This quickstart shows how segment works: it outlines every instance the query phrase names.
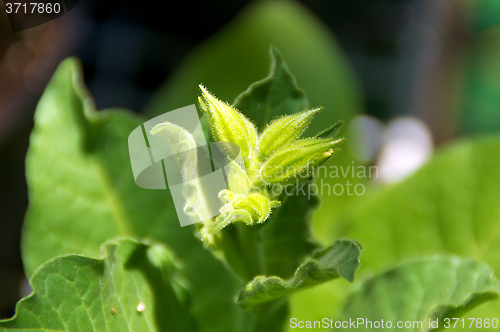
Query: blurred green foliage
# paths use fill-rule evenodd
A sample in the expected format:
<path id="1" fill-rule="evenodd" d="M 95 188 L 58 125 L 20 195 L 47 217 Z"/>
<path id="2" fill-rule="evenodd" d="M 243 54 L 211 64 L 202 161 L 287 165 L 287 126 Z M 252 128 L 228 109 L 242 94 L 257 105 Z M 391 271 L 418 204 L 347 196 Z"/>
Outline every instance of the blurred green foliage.
<path id="1" fill-rule="evenodd" d="M 494 273 L 490 267 L 483 263 L 479 263 L 473 260 L 465 260 L 454 257 L 434 257 L 405 263 L 365 281 L 347 300 L 346 307 L 339 320 L 343 321 L 356 318 L 361 318 L 366 322 L 359 327 L 364 331 L 377 331 L 381 329 L 372 324 L 376 321 L 385 321 L 384 330 L 390 328 L 397 328 L 397 322 L 401 322 L 405 330 L 422 331 L 433 330 L 428 327 L 440 328 L 453 327 L 455 322 L 449 318 L 459 317 L 470 309 L 492 299 L 499 298 L 500 282 L 492 277 Z M 415 320 L 421 322 L 422 330 L 414 324 Z M 469 328 L 471 322 L 466 320 L 465 326 Z M 413 328 L 408 328 L 404 323 L 410 323 Z M 429 327 L 429 322 L 438 322 L 434 325 Z M 481 320 L 479 327 L 486 327 Z M 359 330 L 348 328 L 344 330 Z M 371 321 L 372 325 L 366 323 Z"/>
<path id="2" fill-rule="evenodd" d="M 347 236 L 355 238 L 361 242 L 364 248 L 359 275 L 366 277 L 404 260 L 438 254 L 454 254 L 463 257 L 471 257 L 487 263 L 496 271 L 500 270 L 499 256 L 497 254 L 500 249 L 500 207 L 497 203 L 500 199 L 500 170 L 498 169 L 500 152 L 500 138 L 495 136 L 462 140 L 440 151 L 432 160 L 413 175 L 398 184 L 373 192 L 346 209 L 336 218 L 329 220 L 333 224 L 331 237 Z M 335 313 L 342 309 L 349 286 L 330 284 L 316 289 L 308 294 L 297 294 L 293 302 L 292 316 L 303 320 L 320 319 L 324 317 L 335 317 Z M 498 317 L 500 313 L 500 304 L 496 301 L 472 310 L 466 317 L 489 318 Z"/>
<path id="3" fill-rule="evenodd" d="M 317 116 L 306 135 L 315 134 L 324 128 L 324 124 L 334 123 L 341 119 L 347 120 L 361 110 L 360 93 L 354 76 L 345 58 L 330 32 L 310 13 L 298 3 L 287 1 L 262 1 L 251 4 L 227 26 L 205 43 L 191 53 L 178 69 L 159 90 L 146 109 L 148 115 L 157 115 L 195 102 L 198 94 L 198 84 L 202 83 L 206 86 L 222 100 L 231 102 L 253 82 L 263 79 L 269 66 L 269 46 L 273 45 L 278 48 L 300 87 L 307 92 L 310 107 L 324 106 L 325 110 Z"/>
<path id="4" fill-rule="evenodd" d="M 469 3 L 470 7 L 466 7 L 469 17 L 471 28 L 465 44 L 463 68 L 458 69 L 464 71 L 463 84 L 463 94 L 461 100 L 461 108 L 459 116 L 459 132 L 467 134 L 485 132 L 494 132 L 500 130 L 500 15 L 500 2 L 493 0 L 480 0 Z"/>

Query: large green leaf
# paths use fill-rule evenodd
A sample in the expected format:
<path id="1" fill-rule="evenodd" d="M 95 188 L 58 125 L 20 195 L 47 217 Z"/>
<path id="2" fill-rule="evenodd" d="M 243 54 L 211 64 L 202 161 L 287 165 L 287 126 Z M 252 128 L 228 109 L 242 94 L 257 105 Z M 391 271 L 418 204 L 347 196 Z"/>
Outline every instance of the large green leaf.
<path id="1" fill-rule="evenodd" d="M 486 262 L 496 270 L 500 272 L 500 256 L 496 254 L 500 248 L 500 179 L 500 136 L 492 136 L 461 141 L 437 153 L 433 160 L 407 179 L 373 196 L 364 204 L 348 212 L 337 223 L 337 235 L 354 237 L 362 243 L 366 250 L 363 265 L 366 272 L 383 267 L 410 256 L 444 252 L 473 257 Z"/>
<path id="2" fill-rule="evenodd" d="M 49 259 L 62 254 L 79 253 L 95 257 L 99 255 L 99 246 L 111 236 L 124 235 L 133 235 L 141 224 L 134 225 L 126 210 L 141 212 L 121 200 L 117 185 L 127 185 L 127 169 L 120 156 L 127 156 L 127 146 L 120 139 L 124 139 L 129 132 L 141 123 L 139 119 L 130 114 L 115 111 L 98 113 L 93 110 L 93 102 L 88 92 L 83 86 L 81 72 L 75 59 L 69 59 L 61 64 L 42 97 L 35 113 L 35 127 L 32 133 L 26 164 L 30 203 L 25 222 L 22 247 L 24 262 L 27 274 L 31 275 L 34 269 Z M 112 168 L 113 174 L 108 171 L 106 165 Z M 99 140 L 100 136 L 104 136 L 106 140 Z M 104 159 L 97 155 L 103 153 Z"/>
<path id="3" fill-rule="evenodd" d="M 405 259 L 438 253 L 449 253 L 484 261 L 498 273 L 500 269 L 500 258 L 497 254 L 500 250 L 500 182 L 500 137 L 495 136 L 461 140 L 437 152 L 434 158 L 413 175 L 398 184 L 376 190 L 368 188 L 366 196 L 359 197 L 357 204 L 352 204 L 329 218 L 330 231 L 320 227 L 323 238 L 333 238 L 341 236 L 354 238 L 363 244 L 364 250 L 359 276 L 376 273 Z M 307 292 L 295 293 L 292 298 L 292 316 L 300 320 L 310 320 L 333 316 L 341 309 L 350 288 L 336 283 L 330 283 L 315 288 Z M 472 310 L 466 317 L 492 318 L 500 316 L 500 301 L 493 301 Z"/>
<path id="4" fill-rule="evenodd" d="M 170 194 L 167 190 L 146 190 L 136 186 L 132 173 L 128 151 L 127 140 L 129 133 L 143 122 L 129 112 L 117 110 L 95 111 L 91 96 L 84 86 L 78 61 L 71 57 L 60 65 L 39 102 L 35 116 L 35 128 L 32 134 L 27 159 L 27 175 L 30 204 L 23 229 L 22 250 L 26 272 L 30 276 L 36 267 L 56 256 L 70 254 L 81 254 L 92 257 L 99 257 L 99 246 L 108 239 L 119 236 L 150 237 L 167 243 L 183 261 L 188 262 L 185 273 L 190 282 L 190 293 L 198 295 L 193 297 L 193 312 L 201 329 L 208 331 L 233 331 L 242 312 L 234 303 L 232 299 L 240 282 L 216 259 L 211 255 L 193 235 L 193 227 L 180 227 Z"/>
<path id="5" fill-rule="evenodd" d="M 407 331 L 427 331 L 438 327 L 436 323 L 429 328 L 429 321 L 434 322 L 438 321 L 439 327 L 447 326 L 449 321 L 453 325 L 456 321 L 446 319 L 460 316 L 480 304 L 500 297 L 500 282 L 493 277 L 494 272 L 488 265 L 469 259 L 460 259 L 456 257 L 436 256 L 431 258 L 408 262 L 365 281 L 361 285 L 349 298 L 343 313 L 338 320 L 345 321 L 351 319 L 360 323 L 356 328 L 365 331 L 377 331 L 381 328 L 366 325 L 367 321 L 375 322 L 385 320 L 384 328 L 397 328 L 397 322 L 410 323 L 412 327 L 405 326 Z M 466 326 L 469 327 L 470 321 L 465 321 Z M 423 325 L 412 325 L 418 321 Z M 360 317 L 364 322 L 358 321 Z M 390 322 L 391 326 L 386 325 Z"/>
<path id="6" fill-rule="evenodd" d="M 60 257 L 50 260 L 36 270 L 30 281 L 35 293 L 17 303 L 15 316 L 9 320 L 0 322 L 0 331 L 65 331 L 69 332 L 86 331 L 197 331 L 195 323 L 188 310 L 177 298 L 170 281 L 175 268 L 171 259 L 172 255 L 166 247 L 160 244 L 148 245 L 130 240 L 120 240 L 105 243 L 102 248 L 104 258 L 98 259 L 75 255 Z"/>
<path id="7" fill-rule="evenodd" d="M 337 278 L 343 278 L 351 282 L 354 280 L 354 275 L 359 267 L 359 259 L 361 252 L 361 247 L 357 243 L 347 240 L 340 240 L 330 247 L 315 253 L 312 258 L 307 260 L 297 269 L 293 278 L 289 281 L 283 279 L 277 276 L 258 276 L 252 280 L 238 296 L 237 303 L 245 309 L 252 308 L 278 299 L 289 295 L 298 290 L 311 287 Z"/>
<path id="8" fill-rule="evenodd" d="M 362 243 L 365 249 L 363 257 L 363 275 L 395 264 L 402 259 L 437 253 L 448 253 L 473 258 L 488 263 L 496 272 L 500 271 L 500 223 L 500 168 L 500 136 L 491 136 L 479 138 L 463 140 L 441 151 L 426 165 L 409 178 L 370 197 L 362 204 L 350 209 L 333 222 L 335 236 L 343 236 L 355 238 Z M 491 303 L 471 313 L 471 317 L 491 318 L 500 315 L 500 305 Z"/>
<path id="9" fill-rule="evenodd" d="M 254 83 L 244 92 L 236 98 L 234 105 L 237 108 L 250 118 L 256 125 L 259 131 L 263 131 L 267 124 L 276 117 L 300 112 L 308 109 L 308 103 L 306 95 L 303 90 L 298 88 L 294 78 L 290 73 L 284 61 L 276 47 L 271 46 L 271 66 L 269 76 L 263 80 Z"/>

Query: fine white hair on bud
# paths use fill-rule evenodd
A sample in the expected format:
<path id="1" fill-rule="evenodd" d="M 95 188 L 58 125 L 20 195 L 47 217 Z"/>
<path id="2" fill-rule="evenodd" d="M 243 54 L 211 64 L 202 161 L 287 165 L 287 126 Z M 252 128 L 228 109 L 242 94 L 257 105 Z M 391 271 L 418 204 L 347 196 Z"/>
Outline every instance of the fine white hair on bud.
<path id="1" fill-rule="evenodd" d="M 233 106 L 219 99 L 200 84 L 201 95 L 198 99 L 200 108 L 206 116 L 211 134 L 214 140 L 220 144 L 219 148 L 227 160 L 226 172 L 227 188 L 219 191 L 218 195 L 221 205 L 218 216 L 201 219 L 204 225 L 200 231 L 201 238 L 209 245 L 213 243 L 215 235 L 231 223 L 240 222 L 251 225 L 265 222 L 271 214 L 273 209 L 280 205 L 279 197 L 282 193 L 275 193 L 274 186 L 282 186 L 288 183 L 290 179 L 301 175 L 306 169 L 308 173 L 341 150 L 335 146 L 344 139 L 332 139 L 342 125 L 341 121 L 314 137 L 300 138 L 320 109 L 305 110 L 276 118 L 258 133 L 254 123 Z M 180 146 L 196 144 L 188 131 L 168 123 L 162 123 L 153 128 L 151 132 L 163 136 L 169 143 L 174 151 Z M 196 194 L 189 202 L 187 212 L 197 212 L 200 216 L 204 215 L 202 205 L 210 199 L 203 197 L 203 190 L 197 187 Z M 196 174 L 190 174 L 197 171 L 195 155 L 187 156 L 180 160 L 185 176 L 196 183 Z M 141 302 L 138 306 L 138 312 L 145 309 Z"/>
<path id="2" fill-rule="evenodd" d="M 339 142 L 328 139 L 309 138 L 298 140 L 285 146 L 270 156 L 262 165 L 260 174 L 266 183 L 280 183 L 285 181 L 292 177 L 295 177 L 302 169 L 310 169 L 320 165 L 335 153 L 341 150 L 337 148 L 335 149 L 332 148 Z"/>
<path id="3" fill-rule="evenodd" d="M 201 108 L 207 117 L 212 135 L 217 142 L 226 142 L 236 144 L 239 148 L 244 159 L 247 159 L 253 150 L 257 140 L 257 131 L 253 123 L 235 108 L 228 104 L 220 100 L 212 94 L 202 85 L 199 85 L 203 95 L 199 99 L 199 103 Z"/>
<path id="4" fill-rule="evenodd" d="M 284 116 L 275 120 L 269 124 L 260 136 L 259 143 L 259 151 L 264 159 L 268 156 L 282 147 L 296 140 L 302 134 L 314 117 L 321 109 L 315 109 L 291 115 Z"/>
<path id="5" fill-rule="evenodd" d="M 238 164 L 228 156 L 229 165 L 226 169 L 228 182 L 228 188 L 219 192 L 219 197 L 223 205 L 218 216 L 207 222 L 200 234 L 208 239 L 212 236 L 231 223 L 238 221 L 248 224 L 261 223 L 268 219 L 273 209 L 281 203 L 268 187 L 270 185 L 282 185 L 305 169 L 309 170 L 323 163 L 341 149 L 334 147 L 344 139 L 335 140 L 331 138 L 341 126 L 341 121 L 314 138 L 301 138 L 303 133 L 315 116 L 322 109 L 318 108 L 279 117 L 270 122 L 259 135 L 254 124 L 234 107 L 220 100 L 207 90 L 204 86 L 200 85 L 201 95 L 199 99 L 199 105 L 207 116 L 212 136 L 216 141 L 232 143 L 239 147 L 244 163 Z"/>

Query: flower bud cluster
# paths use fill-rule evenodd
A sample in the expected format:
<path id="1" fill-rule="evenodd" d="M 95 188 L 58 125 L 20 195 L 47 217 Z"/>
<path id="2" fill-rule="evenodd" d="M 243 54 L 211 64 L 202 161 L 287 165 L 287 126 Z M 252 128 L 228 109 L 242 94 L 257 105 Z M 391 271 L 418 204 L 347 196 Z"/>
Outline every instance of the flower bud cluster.
<path id="1" fill-rule="evenodd" d="M 231 223 L 238 221 L 251 225 L 265 222 L 270 215 L 273 208 L 281 204 L 268 188 L 275 184 L 283 184 L 299 176 L 299 171 L 305 169 L 312 170 L 325 162 L 340 150 L 336 146 L 344 139 L 320 138 L 300 138 L 304 131 L 320 109 L 307 110 L 299 113 L 284 116 L 274 120 L 259 134 L 254 124 L 234 107 L 220 100 L 212 94 L 200 84 L 202 94 L 199 98 L 200 107 L 207 117 L 213 139 L 217 142 L 226 142 L 235 144 L 240 150 L 242 162 L 238 162 L 228 157 L 229 165 L 227 173 L 229 187 L 218 194 L 223 204 L 220 215 L 211 222 L 205 224 L 202 234 L 209 237 Z"/>

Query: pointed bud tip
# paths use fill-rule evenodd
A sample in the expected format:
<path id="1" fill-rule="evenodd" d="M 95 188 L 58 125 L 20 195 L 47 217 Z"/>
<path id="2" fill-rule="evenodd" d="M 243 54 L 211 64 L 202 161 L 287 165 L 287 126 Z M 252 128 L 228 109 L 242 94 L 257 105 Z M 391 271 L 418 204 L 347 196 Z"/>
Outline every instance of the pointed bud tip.
<path id="1" fill-rule="evenodd" d="M 200 90 L 203 92 L 208 92 L 204 85 L 200 83 L 199 86 Z"/>
<path id="2" fill-rule="evenodd" d="M 213 94 L 202 84 L 200 84 L 199 87 L 202 93 L 202 95 L 201 97 L 207 102 L 211 101 L 215 101 L 222 102 Z"/>
<path id="3" fill-rule="evenodd" d="M 337 139 L 332 141 L 333 144 L 338 144 L 343 142 L 347 140 L 348 139 L 344 136 L 342 137 L 341 137 Z"/>
<path id="4" fill-rule="evenodd" d="M 332 155 L 333 153 L 333 149 L 329 149 L 329 150 L 323 153 L 323 156 L 328 157 Z"/>

